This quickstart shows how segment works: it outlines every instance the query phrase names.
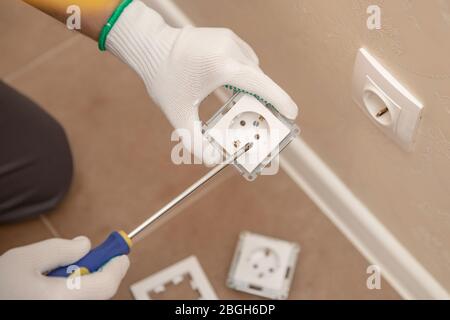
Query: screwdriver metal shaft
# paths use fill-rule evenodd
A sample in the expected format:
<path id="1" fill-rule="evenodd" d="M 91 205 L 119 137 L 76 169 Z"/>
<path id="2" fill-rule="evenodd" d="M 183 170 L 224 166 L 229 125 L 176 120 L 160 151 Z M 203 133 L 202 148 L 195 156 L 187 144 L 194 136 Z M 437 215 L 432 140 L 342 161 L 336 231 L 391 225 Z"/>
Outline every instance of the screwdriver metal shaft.
<path id="1" fill-rule="evenodd" d="M 205 175 L 189 187 L 179 195 L 167 204 L 132 231 L 128 235 L 129 238 L 132 239 L 147 227 L 152 224 L 160 218 L 167 213 L 174 207 L 181 202 L 199 188 L 220 172 L 226 167 L 249 150 L 253 145 L 253 143 L 248 143 L 232 155 L 223 162 L 215 167 Z"/>
<path id="2" fill-rule="evenodd" d="M 106 240 L 98 246 L 93 249 L 74 264 L 80 269 L 80 275 L 92 273 L 97 271 L 106 263 L 115 257 L 129 254 L 132 243 L 131 239 L 171 210 L 175 206 L 216 175 L 228 165 L 232 163 L 250 149 L 254 144 L 249 143 L 240 149 L 233 155 L 226 159 L 223 163 L 216 166 L 204 176 L 149 218 L 135 229 L 128 235 L 122 231 L 113 231 Z M 57 268 L 49 272 L 46 276 L 55 277 L 69 277 L 74 271 L 69 265 Z"/>

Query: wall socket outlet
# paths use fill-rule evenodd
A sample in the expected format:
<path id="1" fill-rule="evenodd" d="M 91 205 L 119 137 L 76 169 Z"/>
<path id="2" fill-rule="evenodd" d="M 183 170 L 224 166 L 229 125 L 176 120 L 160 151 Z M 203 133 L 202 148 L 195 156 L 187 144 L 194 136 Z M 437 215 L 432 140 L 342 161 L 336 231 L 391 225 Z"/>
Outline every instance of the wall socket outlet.
<path id="1" fill-rule="evenodd" d="M 421 119 L 424 106 L 421 102 L 398 81 L 388 70 L 365 49 L 361 48 L 358 52 L 354 68 L 352 89 L 353 93 L 353 99 L 363 111 L 381 131 L 393 140 L 406 151 L 412 151 L 414 144 L 416 133 Z"/>
<path id="2" fill-rule="evenodd" d="M 227 157 L 233 154 L 249 142 L 253 143 L 252 148 L 242 156 L 236 160 L 235 165 L 244 177 L 250 180 L 254 180 L 262 171 L 279 153 L 288 144 L 299 134 L 300 130 L 294 123 L 283 116 L 273 107 L 266 106 L 252 96 L 242 93 L 238 93 L 231 98 L 203 127 L 203 131 L 206 138 Z"/>
<path id="3" fill-rule="evenodd" d="M 242 232 L 240 236 L 228 277 L 227 286 L 233 289 L 272 299 L 287 299 L 291 283 L 293 279 L 297 258 L 300 248 L 297 244 L 248 232 Z"/>

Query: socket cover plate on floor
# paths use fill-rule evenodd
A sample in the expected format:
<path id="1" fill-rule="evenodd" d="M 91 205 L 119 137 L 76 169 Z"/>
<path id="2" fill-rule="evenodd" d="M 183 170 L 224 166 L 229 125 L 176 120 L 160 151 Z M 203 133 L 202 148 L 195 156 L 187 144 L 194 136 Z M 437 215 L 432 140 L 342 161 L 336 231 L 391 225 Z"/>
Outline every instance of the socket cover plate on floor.
<path id="1" fill-rule="evenodd" d="M 422 116 L 423 104 L 410 92 L 384 67 L 365 49 L 361 48 L 358 52 L 354 68 L 352 89 L 353 95 L 353 99 L 378 128 L 399 145 L 406 151 L 412 151 L 417 130 Z"/>
<path id="2" fill-rule="evenodd" d="M 229 288 L 272 299 L 287 299 L 291 283 L 294 275 L 297 258 L 300 248 L 298 244 L 245 231 L 240 234 L 238 243 L 230 270 L 227 283 Z"/>
<path id="3" fill-rule="evenodd" d="M 172 283 L 175 285 L 182 281 L 184 275 L 188 274 L 192 280 L 191 285 L 192 289 L 198 291 L 200 295 L 199 300 L 217 300 L 217 296 L 196 257 L 195 256 L 191 256 L 170 266 L 138 282 L 131 285 L 130 289 L 136 300 L 151 300 L 150 294 L 153 292 L 158 293 L 164 291 L 167 284 Z"/>

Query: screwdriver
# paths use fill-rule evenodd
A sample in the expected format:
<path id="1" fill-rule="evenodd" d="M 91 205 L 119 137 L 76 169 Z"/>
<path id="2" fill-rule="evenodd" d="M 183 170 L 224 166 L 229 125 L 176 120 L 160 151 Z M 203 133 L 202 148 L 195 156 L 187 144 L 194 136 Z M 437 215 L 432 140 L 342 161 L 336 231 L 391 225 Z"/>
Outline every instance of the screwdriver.
<path id="1" fill-rule="evenodd" d="M 47 276 L 56 277 L 67 277 L 76 272 L 77 275 L 84 275 L 95 272 L 113 258 L 121 255 L 125 255 L 129 254 L 132 244 L 132 239 L 145 229 L 167 213 L 174 207 L 215 176 L 225 168 L 249 150 L 253 145 L 253 143 L 247 143 L 247 144 L 225 160 L 224 162 L 218 165 L 159 210 L 128 234 L 123 231 L 113 231 L 104 242 L 92 250 L 85 256 L 78 261 L 68 266 L 63 266 L 47 273 Z"/>

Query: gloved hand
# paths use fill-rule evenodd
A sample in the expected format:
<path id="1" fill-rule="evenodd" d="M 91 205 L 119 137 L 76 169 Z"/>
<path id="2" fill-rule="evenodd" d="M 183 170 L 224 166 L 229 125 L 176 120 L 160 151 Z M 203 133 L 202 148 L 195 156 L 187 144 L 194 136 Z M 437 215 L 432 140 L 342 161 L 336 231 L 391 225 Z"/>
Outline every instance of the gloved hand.
<path id="1" fill-rule="evenodd" d="M 251 47 L 230 30 L 215 28 L 196 28 L 192 27 L 176 28 L 168 26 L 160 15 L 140 1 L 135 0 L 124 11 L 108 35 L 106 42 L 106 48 L 134 69 L 142 78 L 150 95 L 159 106 L 176 129 L 188 129 L 191 135 L 191 141 L 196 137 L 202 137 L 199 121 L 198 107 L 202 100 L 216 89 L 224 85 L 228 85 L 251 93 L 271 104 L 287 117 L 293 120 L 297 115 L 297 106 L 290 97 L 259 68 L 259 60 Z M 203 138 L 203 148 L 194 149 L 187 139 L 183 144 L 199 159 L 203 159 L 207 164 L 217 161 L 217 155 L 206 153 L 202 156 L 203 150 L 210 148 L 207 141 Z"/>
<path id="2" fill-rule="evenodd" d="M 60 266 L 69 265 L 77 261 L 89 252 L 91 246 L 89 240 L 85 237 L 78 237 L 72 240 L 52 239 L 9 250 L 0 257 L 0 299 L 109 299 L 114 295 L 129 266 L 129 260 L 127 256 L 116 257 L 106 264 L 103 269 L 95 273 L 73 278 L 64 278 L 48 277 L 43 274 Z"/>

